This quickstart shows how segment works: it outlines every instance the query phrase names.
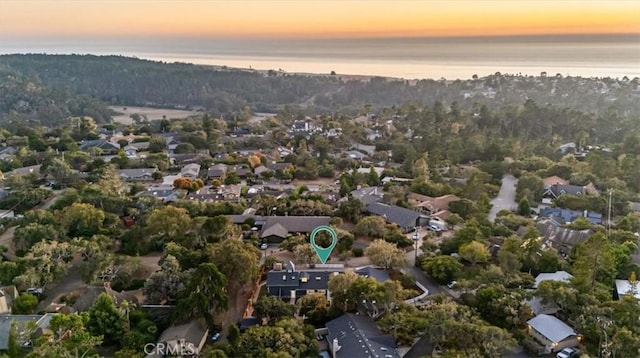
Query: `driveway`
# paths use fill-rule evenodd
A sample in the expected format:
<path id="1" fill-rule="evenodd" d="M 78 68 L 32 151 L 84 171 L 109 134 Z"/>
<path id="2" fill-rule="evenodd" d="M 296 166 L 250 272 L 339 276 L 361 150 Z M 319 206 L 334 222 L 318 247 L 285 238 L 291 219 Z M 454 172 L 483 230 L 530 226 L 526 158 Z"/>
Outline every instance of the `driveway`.
<path id="1" fill-rule="evenodd" d="M 517 210 L 518 205 L 515 200 L 516 194 L 516 186 L 518 179 L 511 175 L 507 175 L 503 177 L 500 191 L 497 197 L 495 197 L 491 202 L 492 206 L 488 218 L 492 223 L 495 219 L 498 212 L 502 210 Z"/>
<path id="2" fill-rule="evenodd" d="M 427 289 L 430 296 L 444 291 L 442 287 L 436 281 L 421 270 L 415 266 L 415 258 L 423 253 L 421 249 L 423 239 L 427 233 L 427 230 L 420 228 L 418 232 L 418 249 L 417 256 L 415 249 L 410 251 L 406 253 L 406 255 L 408 266 L 407 270 L 415 280 Z M 409 234 L 406 235 L 411 238 L 413 237 L 413 233 Z"/>

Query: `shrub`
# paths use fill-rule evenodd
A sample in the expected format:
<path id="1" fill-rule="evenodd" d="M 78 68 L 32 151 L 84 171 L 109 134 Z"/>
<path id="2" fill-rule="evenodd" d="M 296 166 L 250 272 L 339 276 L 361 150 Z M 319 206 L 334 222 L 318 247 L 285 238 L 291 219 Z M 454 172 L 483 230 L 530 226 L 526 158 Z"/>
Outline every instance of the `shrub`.
<path id="1" fill-rule="evenodd" d="M 361 248 L 353 248 L 352 251 L 354 257 L 362 257 L 364 254 L 364 250 Z"/>

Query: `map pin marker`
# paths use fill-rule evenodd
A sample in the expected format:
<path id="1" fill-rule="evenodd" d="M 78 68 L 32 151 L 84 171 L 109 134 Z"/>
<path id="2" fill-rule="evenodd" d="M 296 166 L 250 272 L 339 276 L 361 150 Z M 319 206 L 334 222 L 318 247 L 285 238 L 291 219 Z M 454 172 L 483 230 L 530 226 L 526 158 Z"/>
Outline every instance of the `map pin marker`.
<path id="1" fill-rule="evenodd" d="M 325 264 L 336 245 L 338 240 L 337 235 L 334 229 L 328 226 L 319 226 L 315 228 L 312 232 L 310 236 L 310 242 L 315 251 L 323 265 Z M 329 232 L 332 238 L 332 243 L 326 248 L 320 246 L 316 244 L 315 240 L 315 236 L 321 231 L 325 231 Z"/>

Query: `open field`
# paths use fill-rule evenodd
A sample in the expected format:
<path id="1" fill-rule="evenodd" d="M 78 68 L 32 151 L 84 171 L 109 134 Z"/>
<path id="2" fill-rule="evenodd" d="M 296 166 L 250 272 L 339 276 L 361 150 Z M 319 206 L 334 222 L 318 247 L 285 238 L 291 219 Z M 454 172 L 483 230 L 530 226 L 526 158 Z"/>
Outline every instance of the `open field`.
<path id="1" fill-rule="evenodd" d="M 144 107 L 136 107 L 110 106 L 108 107 L 119 114 L 113 116 L 114 123 L 115 122 L 128 125 L 132 123 L 131 115 L 135 113 L 139 114 L 141 116 L 146 116 L 150 121 L 163 119 L 163 115 L 168 119 L 181 119 L 193 115 L 199 114 L 199 112 L 193 111 L 169 109 L 164 109 Z"/>

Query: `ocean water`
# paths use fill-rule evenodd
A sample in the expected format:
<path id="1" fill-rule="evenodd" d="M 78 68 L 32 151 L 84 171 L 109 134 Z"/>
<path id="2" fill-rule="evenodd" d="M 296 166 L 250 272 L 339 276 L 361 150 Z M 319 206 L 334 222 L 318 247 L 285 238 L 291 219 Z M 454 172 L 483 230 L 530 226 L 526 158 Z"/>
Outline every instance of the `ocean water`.
<path id="1" fill-rule="evenodd" d="M 538 75 L 545 71 L 548 75 L 595 77 L 640 77 L 640 35 L 591 35 L 587 36 L 535 36 L 513 37 L 457 38 L 342 39 L 243 39 L 187 38 L 83 39 L 0 39 L 0 53 L 68 53 L 105 55 L 114 54 L 168 62 L 182 62 L 264 70 L 282 70 L 286 72 L 351 74 L 358 75 L 374 75 L 415 79 L 467 79 L 474 75 L 483 76 L 497 72 L 513 74 Z"/>

